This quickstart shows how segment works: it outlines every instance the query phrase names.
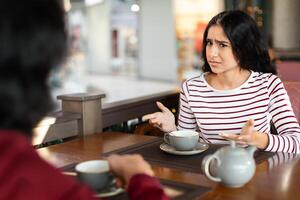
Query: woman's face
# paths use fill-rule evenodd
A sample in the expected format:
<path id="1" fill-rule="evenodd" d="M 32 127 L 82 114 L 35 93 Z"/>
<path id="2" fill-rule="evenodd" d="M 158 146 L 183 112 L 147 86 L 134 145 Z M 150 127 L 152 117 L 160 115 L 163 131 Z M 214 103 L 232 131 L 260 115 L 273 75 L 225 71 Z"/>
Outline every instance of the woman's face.
<path id="1" fill-rule="evenodd" d="M 209 28 L 207 37 L 206 42 L 207 43 L 206 48 L 206 58 L 210 67 L 212 72 L 218 74 L 226 73 L 232 71 L 238 70 L 241 68 L 240 67 L 237 60 L 234 55 L 233 52 L 231 44 L 229 40 L 226 36 L 221 26 L 219 25 L 214 25 Z"/>

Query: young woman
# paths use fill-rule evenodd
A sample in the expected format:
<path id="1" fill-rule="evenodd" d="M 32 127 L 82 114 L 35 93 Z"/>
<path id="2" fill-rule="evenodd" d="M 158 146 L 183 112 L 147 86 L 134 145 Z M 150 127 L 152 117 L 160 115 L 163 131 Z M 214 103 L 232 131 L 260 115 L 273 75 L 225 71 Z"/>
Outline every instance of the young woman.
<path id="1" fill-rule="evenodd" d="M 14 0 L 2 0 L 0 8 L 0 112 L 0 199 L 44 200 L 67 199 L 97 199 L 88 187 L 77 182 L 73 178 L 62 175 L 59 171 L 40 158 L 31 144 L 31 137 L 33 129 L 41 119 L 50 110 L 51 101 L 47 79 L 51 70 L 61 62 L 64 57 L 66 49 L 66 37 L 64 21 L 64 13 L 59 4 L 60 0 L 28 0 L 24 1 Z M 153 172 L 149 164 L 145 162 L 141 156 L 135 155 L 127 155 L 123 156 L 113 155 L 108 158 L 112 172 L 125 181 L 130 199 L 168 199 L 160 185 L 158 180 L 153 177 Z"/>
<path id="2" fill-rule="evenodd" d="M 199 76 L 188 80 L 183 83 L 180 98 L 180 110 L 178 120 L 178 125 L 176 128 L 174 117 L 171 112 L 160 103 L 156 103 L 162 112 L 155 113 L 144 116 L 144 119 L 149 121 L 163 130 L 167 132 L 173 131 L 177 129 L 186 129 L 199 130 L 201 139 L 206 142 L 211 143 L 228 143 L 228 140 L 234 140 L 242 144 L 254 145 L 263 150 L 277 152 L 283 152 L 300 153 L 300 128 L 293 111 L 286 91 L 281 81 L 276 75 L 276 69 L 270 64 L 270 60 L 267 49 L 262 40 L 261 36 L 254 20 L 242 11 L 225 11 L 212 18 L 207 27 L 204 33 L 203 54 L 204 63 L 203 68 L 204 73 Z M 275 125 L 278 135 L 272 134 L 270 130 L 270 121 Z"/>

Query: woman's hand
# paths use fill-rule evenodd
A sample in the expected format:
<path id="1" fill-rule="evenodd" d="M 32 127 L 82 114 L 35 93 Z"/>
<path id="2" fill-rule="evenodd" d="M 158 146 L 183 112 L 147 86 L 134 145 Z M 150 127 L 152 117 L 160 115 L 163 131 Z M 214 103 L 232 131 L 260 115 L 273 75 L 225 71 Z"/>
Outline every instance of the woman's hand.
<path id="1" fill-rule="evenodd" d="M 150 165 L 139 155 L 138 154 L 130 155 L 116 155 L 116 154 L 108 157 L 107 159 L 109 163 L 112 173 L 116 175 L 118 179 L 119 177 L 118 184 L 119 186 L 123 186 L 125 185 L 127 186 L 132 176 L 136 174 L 146 174 L 150 176 L 153 176 L 154 174 L 153 170 L 152 170 Z"/>
<path id="2" fill-rule="evenodd" d="M 158 112 L 150 114 L 143 116 L 143 120 L 149 120 L 149 123 L 154 125 L 155 126 L 159 127 L 162 131 L 167 132 L 171 132 L 176 130 L 175 119 L 175 118 L 172 112 L 160 102 L 156 102 L 157 105 L 161 112 Z"/>
<path id="3" fill-rule="evenodd" d="M 260 149 L 264 149 L 267 147 L 268 143 L 268 137 L 266 133 L 262 133 L 255 131 L 254 130 L 254 122 L 251 118 L 250 120 L 248 120 L 244 126 L 240 135 L 232 134 L 228 134 L 222 133 L 220 134 L 223 138 L 236 141 L 236 143 L 246 145 L 253 145 Z"/>

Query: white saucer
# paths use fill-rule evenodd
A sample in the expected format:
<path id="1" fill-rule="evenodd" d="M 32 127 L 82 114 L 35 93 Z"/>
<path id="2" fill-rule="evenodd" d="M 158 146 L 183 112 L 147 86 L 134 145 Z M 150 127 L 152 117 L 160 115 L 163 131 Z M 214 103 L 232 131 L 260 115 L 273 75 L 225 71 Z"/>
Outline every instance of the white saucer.
<path id="1" fill-rule="evenodd" d="M 125 191 L 124 190 L 123 188 L 112 188 L 111 191 L 104 192 L 98 193 L 93 196 L 97 197 L 101 197 L 102 198 L 114 196 L 119 194 Z"/>
<path id="2" fill-rule="evenodd" d="M 200 141 L 197 145 L 197 146 L 194 150 L 188 151 L 179 151 L 175 150 L 175 148 L 165 143 L 161 144 L 160 147 L 161 150 L 168 153 L 178 155 L 191 155 L 198 154 L 208 149 L 209 145 L 205 143 L 200 143 Z"/>

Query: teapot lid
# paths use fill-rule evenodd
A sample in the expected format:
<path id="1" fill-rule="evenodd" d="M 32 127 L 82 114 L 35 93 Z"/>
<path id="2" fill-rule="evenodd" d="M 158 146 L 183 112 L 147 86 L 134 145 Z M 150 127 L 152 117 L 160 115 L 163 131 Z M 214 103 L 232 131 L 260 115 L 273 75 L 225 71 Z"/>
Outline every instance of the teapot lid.
<path id="1" fill-rule="evenodd" d="M 233 156 L 238 156 L 246 154 L 248 154 L 245 148 L 244 148 L 237 146 L 236 147 L 236 142 L 232 140 L 230 140 L 230 145 L 222 148 L 220 150 L 228 156 L 232 155 Z"/>

